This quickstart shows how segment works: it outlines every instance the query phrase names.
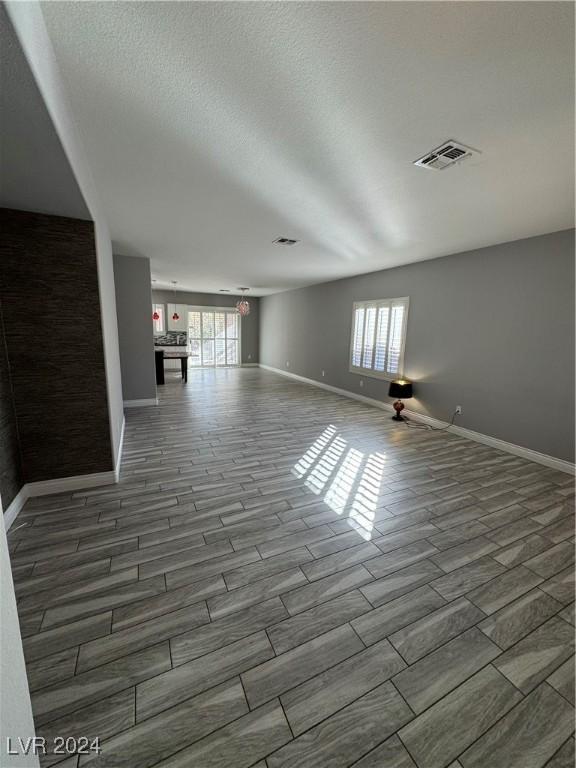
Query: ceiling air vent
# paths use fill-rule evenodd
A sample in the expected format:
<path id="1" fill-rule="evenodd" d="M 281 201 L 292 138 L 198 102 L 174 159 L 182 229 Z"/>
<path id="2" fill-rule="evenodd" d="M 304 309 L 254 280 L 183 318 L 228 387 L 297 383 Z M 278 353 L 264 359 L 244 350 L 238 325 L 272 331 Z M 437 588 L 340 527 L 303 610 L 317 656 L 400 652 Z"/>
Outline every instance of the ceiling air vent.
<path id="1" fill-rule="evenodd" d="M 275 244 L 290 246 L 296 245 L 299 241 L 297 240 L 284 237 L 278 237 L 272 242 Z"/>
<path id="2" fill-rule="evenodd" d="M 477 153 L 477 151 L 457 142 L 450 140 L 425 155 L 414 162 L 414 165 L 425 168 L 438 170 L 442 170 Z"/>

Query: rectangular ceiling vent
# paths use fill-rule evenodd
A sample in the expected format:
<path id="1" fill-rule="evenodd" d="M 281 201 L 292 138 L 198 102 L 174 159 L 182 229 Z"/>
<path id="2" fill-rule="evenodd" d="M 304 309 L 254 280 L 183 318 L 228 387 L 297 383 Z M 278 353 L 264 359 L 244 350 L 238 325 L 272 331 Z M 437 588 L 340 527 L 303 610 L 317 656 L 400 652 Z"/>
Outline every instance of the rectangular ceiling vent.
<path id="1" fill-rule="evenodd" d="M 450 140 L 413 162 L 415 166 L 437 170 L 442 170 L 472 156 L 473 154 L 477 154 L 477 151 L 457 142 Z"/>
<path id="2" fill-rule="evenodd" d="M 278 237 L 272 242 L 275 244 L 290 246 L 296 245 L 299 241 L 297 240 L 284 237 Z"/>

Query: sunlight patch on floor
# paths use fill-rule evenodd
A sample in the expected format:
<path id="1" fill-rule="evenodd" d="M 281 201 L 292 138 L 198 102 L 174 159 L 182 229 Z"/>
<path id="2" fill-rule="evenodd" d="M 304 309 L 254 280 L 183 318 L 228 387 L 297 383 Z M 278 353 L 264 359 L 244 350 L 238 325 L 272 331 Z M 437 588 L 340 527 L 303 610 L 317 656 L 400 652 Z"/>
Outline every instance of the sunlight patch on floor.
<path id="1" fill-rule="evenodd" d="M 295 465 L 292 471 L 299 478 L 307 477 L 304 484 L 319 496 L 325 491 L 322 499 L 333 511 L 347 519 L 350 526 L 366 540 L 371 539 L 386 459 L 385 454 L 378 452 L 367 454 L 348 445 L 348 441 L 338 434 L 334 425 L 329 425 Z"/>

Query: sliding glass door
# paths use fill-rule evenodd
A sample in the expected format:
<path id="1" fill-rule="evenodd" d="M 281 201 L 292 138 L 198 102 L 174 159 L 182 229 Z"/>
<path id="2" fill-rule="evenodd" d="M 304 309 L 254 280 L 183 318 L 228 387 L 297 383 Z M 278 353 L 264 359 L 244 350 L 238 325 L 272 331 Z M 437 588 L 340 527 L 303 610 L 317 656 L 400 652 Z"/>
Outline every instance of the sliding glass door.
<path id="1" fill-rule="evenodd" d="M 240 317 L 236 309 L 226 309 L 192 308 L 188 314 L 188 341 L 191 367 L 225 367 L 236 366 L 240 364 Z"/>

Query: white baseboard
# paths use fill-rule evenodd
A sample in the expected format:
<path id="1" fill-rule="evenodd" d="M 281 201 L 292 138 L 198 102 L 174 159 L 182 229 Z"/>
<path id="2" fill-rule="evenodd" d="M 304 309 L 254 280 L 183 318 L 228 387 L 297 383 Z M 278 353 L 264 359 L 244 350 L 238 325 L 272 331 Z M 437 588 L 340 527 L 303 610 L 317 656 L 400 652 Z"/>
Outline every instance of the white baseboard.
<path id="1" fill-rule="evenodd" d="M 120 438 L 119 443 L 118 454 L 116 460 L 114 471 L 115 483 L 119 483 L 121 461 L 122 457 L 123 447 L 125 432 L 126 420 L 124 416 L 123 417 Z"/>
<path id="2" fill-rule="evenodd" d="M 23 507 L 28 497 L 26 490 L 26 486 L 23 486 L 7 508 L 3 515 L 5 530 L 8 531 L 19 513 Z"/>
<path id="3" fill-rule="evenodd" d="M 274 373 L 335 393 L 379 408 L 388 411 L 393 412 L 392 404 L 382 402 L 369 397 L 358 394 L 321 382 L 263 364 L 259 364 L 259 367 Z"/>
<path id="4" fill-rule="evenodd" d="M 54 479 L 27 483 L 22 487 L 3 515 L 5 530 L 9 529 L 24 505 L 27 499 L 34 497 L 69 492 L 95 487 L 116 484 L 119 479 L 120 468 L 125 430 L 125 419 L 123 419 L 118 454 L 115 469 L 110 471 Z"/>
<path id="5" fill-rule="evenodd" d="M 436 428 L 443 428 L 452 433 L 471 440 L 485 444 L 498 450 L 516 455 L 526 459 L 572 475 L 576 475 L 576 467 L 573 463 L 486 435 L 455 425 L 451 426 L 447 423 L 409 409 L 405 409 L 404 414 L 411 419 L 424 423 Z M 259 367 L 274 373 L 350 398 L 393 413 L 392 405 L 375 399 L 358 394 L 292 373 L 263 364 L 259 364 Z"/>
<path id="6" fill-rule="evenodd" d="M 470 430 L 459 426 L 453 425 L 449 430 L 453 433 L 474 441 L 482 443 L 499 450 L 510 453 L 568 474 L 572 475 L 576 475 L 576 465 L 570 462 L 521 446 L 504 441 L 500 439 Z"/>
<path id="7" fill-rule="evenodd" d="M 260 367 L 259 364 L 260 363 L 242 363 L 240 367 L 246 368 L 251 367 Z"/>
<path id="8" fill-rule="evenodd" d="M 115 484 L 115 470 L 111 470 L 105 472 L 51 479 L 50 480 L 27 483 L 25 487 L 28 493 L 28 497 L 33 497 L 79 490 L 85 488 L 95 487 L 105 485 Z"/>
<path id="9" fill-rule="evenodd" d="M 27 500 L 33 497 L 76 491 L 81 489 L 118 483 L 118 479 L 115 470 L 106 472 L 52 479 L 51 480 L 31 482 L 24 485 L 9 506 L 3 516 L 5 529 L 8 531 Z"/>
<path id="10" fill-rule="evenodd" d="M 123 403 L 124 408 L 145 407 L 158 405 L 158 398 L 150 398 L 148 399 L 124 400 Z"/>

